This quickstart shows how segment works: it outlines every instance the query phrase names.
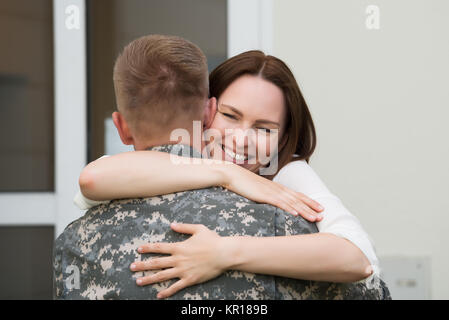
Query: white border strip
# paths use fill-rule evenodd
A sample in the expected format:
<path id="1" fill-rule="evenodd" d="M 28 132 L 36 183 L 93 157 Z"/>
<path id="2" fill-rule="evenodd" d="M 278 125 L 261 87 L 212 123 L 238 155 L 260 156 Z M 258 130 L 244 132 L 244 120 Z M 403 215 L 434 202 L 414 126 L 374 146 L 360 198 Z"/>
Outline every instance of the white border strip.
<path id="1" fill-rule="evenodd" d="M 273 0 L 228 0 L 227 26 L 228 30 L 228 58 L 245 51 L 257 49 L 263 51 L 267 54 L 273 54 Z"/>
<path id="2" fill-rule="evenodd" d="M 87 158 L 87 147 L 86 86 L 87 82 L 86 75 L 86 17 L 85 0 L 54 0 L 54 13 L 55 99 L 55 164 L 56 212 L 56 235 L 60 234 L 67 224 L 81 216 L 82 212 L 73 205 L 73 198 L 78 190 L 78 179 L 81 169 L 85 166 Z"/>
<path id="3" fill-rule="evenodd" d="M 56 198 L 54 193 L 2 193 L 0 196 L 0 208 L 2 208 L 2 212 L 0 215 L 0 225 L 4 226 L 33 225 L 55 225 L 55 216 Z"/>

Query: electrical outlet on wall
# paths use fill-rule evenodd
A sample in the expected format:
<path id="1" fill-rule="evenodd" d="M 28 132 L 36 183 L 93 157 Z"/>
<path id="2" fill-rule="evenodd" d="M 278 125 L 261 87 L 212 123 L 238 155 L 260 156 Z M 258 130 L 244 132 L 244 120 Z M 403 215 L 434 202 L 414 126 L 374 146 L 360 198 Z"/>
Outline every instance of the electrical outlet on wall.
<path id="1" fill-rule="evenodd" d="M 405 300 L 430 299 L 430 257 L 420 256 L 386 256 L 380 257 L 381 277 L 386 283 L 391 293 L 392 299 Z"/>

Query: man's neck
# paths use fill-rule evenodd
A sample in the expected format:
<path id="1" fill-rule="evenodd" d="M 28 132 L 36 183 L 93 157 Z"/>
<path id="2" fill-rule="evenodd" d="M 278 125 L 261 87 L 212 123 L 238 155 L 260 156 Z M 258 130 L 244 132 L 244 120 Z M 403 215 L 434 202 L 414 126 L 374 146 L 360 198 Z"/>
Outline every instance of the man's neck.
<path id="1" fill-rule="evenodd" d="M 159 139 L 154 139 L 142 141 L 137 141 L 134 145 L 134 150 L 138 151 L 145 150 L 152 147 L 164 145 L 178 144 L 182 144 L 190 146 L 196 150 L 201 153 L 205 146 L 205 143 L 202 138 L 203 136 L 203 130 L 197 130 L 197 132 L 189 132 L 189 135 L 181 138 L 176 141 L 170 140 L 170 137 L 167 137 Z M 187 138 L 190 137 L 190 139 Z"/>

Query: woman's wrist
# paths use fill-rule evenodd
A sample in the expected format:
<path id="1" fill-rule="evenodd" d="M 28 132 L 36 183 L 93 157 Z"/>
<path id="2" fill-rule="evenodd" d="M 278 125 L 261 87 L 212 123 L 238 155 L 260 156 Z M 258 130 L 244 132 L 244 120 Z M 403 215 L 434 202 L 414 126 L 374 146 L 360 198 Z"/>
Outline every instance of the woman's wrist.
<path id="1" fill-rule="evenodd" d="M 239 166 L 234 164 L 230 162 L 219 162 L 221 163 L 214 164 L 214 171 L 216 172 L 218 179 L 218 186 L 220 186 L 229 190 L 235 178 L 237 172 L 240 168 Z"/>
<path id="2" fill-rule="evenodd" d="M 242 243 L 245 237 L 241 236 L 230 236 L 226 237 L 222 237 L 222 246 L 221 246 L 223 254 L 224 259 L 223 260 L 223 268 L 225 271 L 230 270 L 236 270 L 238 266 L 242 265 L 243 261 L 243 256 Z"/>

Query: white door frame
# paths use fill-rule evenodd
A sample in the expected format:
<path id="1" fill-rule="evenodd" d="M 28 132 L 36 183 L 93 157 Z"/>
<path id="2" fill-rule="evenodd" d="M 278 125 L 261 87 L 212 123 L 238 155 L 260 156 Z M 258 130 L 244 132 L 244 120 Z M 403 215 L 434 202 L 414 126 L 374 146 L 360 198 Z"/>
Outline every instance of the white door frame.
<path id="1" fill-rule="evenodd" d="M 86 57 L 85 0 L 53 0 L 54 50 L 54 136 L 55 142 L 54 146 L 55 162 L 54 170 L 55 182 L 55 192 L 0 193 L 0 206 L 3 212 L 0 216 L 0 225 L 4 226 L 55 225 L 55 236 L 61 233 L 67 224 L 80 216 L 82 212 L 75 207 L 72 200 L 78 189 L 77 182 L 80 171 L 85 165 L 86 161 L 87 146 L 86 87 Z"/>
<path id="2" fill-rule="evenodd" d="M 56 221 L 56 234 L 60 234 L 70 222 L 80 217 L 84 213 L 73 204 L 73 198 L 78 190 L 78 177 L 87 160 L 87 87 L 86 12 L 85 0 L 53 0 L 54 6 L 55 66 L 55 157 Z"/>
<path id="3" fill-rule="evenodd" d="M 228 57 L 231 57 L 242 52 L 256 49 L 264 51 L 267 54 L 273 55 L 273 0 L 228 0 L 227 12 Z"/>

